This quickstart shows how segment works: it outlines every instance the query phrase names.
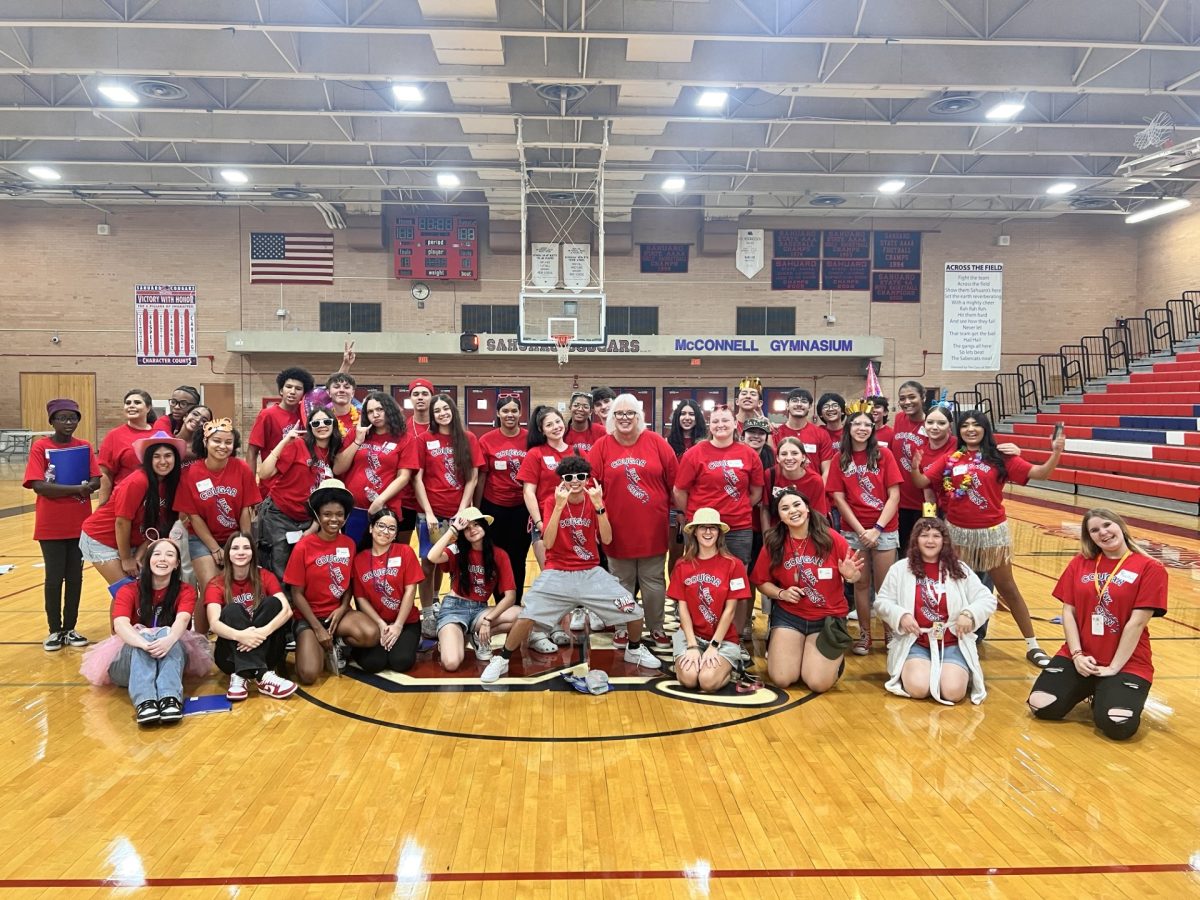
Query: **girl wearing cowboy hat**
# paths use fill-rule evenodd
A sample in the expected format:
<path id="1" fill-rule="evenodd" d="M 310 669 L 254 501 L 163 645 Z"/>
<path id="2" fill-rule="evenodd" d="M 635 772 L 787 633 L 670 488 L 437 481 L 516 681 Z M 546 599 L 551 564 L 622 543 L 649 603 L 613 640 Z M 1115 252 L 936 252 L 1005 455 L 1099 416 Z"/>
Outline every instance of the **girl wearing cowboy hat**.
<path id="1" fill-rule="evenodd" d="M 729 529 L 715 509 L 701 506 L 684 527 L 685 547 L 681 558 L 672 571 L 667 596 L 677 601 L 680 627 L 673 636 L 674 673 L 682 686 L 708 692 L 720 691 L 730 680 L 739 662 L 740 652 L 733 620 L 738 600 L 750 598 L 750 585 L 745 566 L 725 548 L 725 535 Z"/>

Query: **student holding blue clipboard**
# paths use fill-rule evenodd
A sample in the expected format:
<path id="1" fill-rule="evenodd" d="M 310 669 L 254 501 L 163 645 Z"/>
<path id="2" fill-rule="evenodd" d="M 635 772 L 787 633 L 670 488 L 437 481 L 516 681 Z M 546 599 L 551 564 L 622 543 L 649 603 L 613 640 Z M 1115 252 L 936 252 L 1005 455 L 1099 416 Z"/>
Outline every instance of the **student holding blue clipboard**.
<path id="1" fill-rule="evenodd" d="M 92 512 L 91 495 L 100 488 L 100 471 L 94 450 L 88 442 L 72 437 L 81 420 L 80 408 L 74 400 L 62 398 L 49 401 L 47 411 L 53 435 L 38 439 L 32 444 L 24 478 L 24 487 L 36 493 L 34 537 L 40 544 L 45 567 L 44 598 L 49 633 L 43 642 L 43 649 L 48 652 L 60 651 L 64 645 L 83 647 L 89 643 L 88 639 L 75 630 L 81 594 L 83 565 L 79 542 L 83 522 Z"/>

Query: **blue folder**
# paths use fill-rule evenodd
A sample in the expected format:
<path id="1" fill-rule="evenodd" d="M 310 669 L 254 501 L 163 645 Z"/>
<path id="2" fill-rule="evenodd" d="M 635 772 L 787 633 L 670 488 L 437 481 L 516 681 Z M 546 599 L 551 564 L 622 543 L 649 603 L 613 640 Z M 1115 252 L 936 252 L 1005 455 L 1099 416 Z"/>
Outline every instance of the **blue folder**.
<path id="1" fill-rule="evenodd" d="M 47 463 L 55 466 L 55 482 L 67 485 L 78 485 L 90 481 L 91 447 L 82 445 L 60 449 L 47 449 Z"/>

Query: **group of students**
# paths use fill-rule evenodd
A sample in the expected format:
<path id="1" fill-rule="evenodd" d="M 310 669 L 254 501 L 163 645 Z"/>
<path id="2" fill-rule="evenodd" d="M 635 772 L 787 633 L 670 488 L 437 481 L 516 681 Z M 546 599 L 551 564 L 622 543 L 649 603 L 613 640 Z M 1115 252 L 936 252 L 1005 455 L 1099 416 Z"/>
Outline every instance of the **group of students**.
<path id="1" fill-rule="evenodd" d="M 1138 549 L 1120 518 L 1104 509 L 1085 514 L 1083 551 L 1058 583 L 1067 641 L 1054 660 L 1039 647 L 1014 577 L 1002 486 L 1049 476 L 1064 447 L 1056 437 L 1049 461 L 1031 467 L 1013 446 L 998 445 L 986 414 L 925 405 L 924 388 L 914 381 L 901 384 L 897 420 L 887 425 L 883 397 L 848 404 L 836 393 L 814 399 L 804 388 L 787 394 L 787 421 L 774 425 L 762 415 L 763 386 L 754 378 L 739 383 L 733 405 L 678 404 L 666 439 L 647 427 L 640 400 L 605 388 L 573 394 L 565 407 L 537 406 L 525 417 L 519 394 L 497 397 L 497 427 L 478 439 L 465 428 L 455 402 L 423 378 L 410 383 L 411 417 L 387 393 L 373 392 L 357 404 L 351 349 L 320 391 L 308 371 L 290 367 L 278 375 L 279 402 L 258 414 L 241 461 L 239 434 L 228 419 L 215 419 L 189 386 L 173 391 L 167 422 L 155 421 L 149 395 L 133 390 L 125 398 L 126 421 L 106 435 L 85 485 L 46 480 L 47 450 L 77 445 L 78 405 L 58 399 L 47 407 L 54 433 L 32 447 L 25 483 L 38 494 L 35 533 L 46 560 L 47 651 L 88 643 L 75 629 L 83 560 L 90 562 L 114 588 L 112 638 L 89 651 L 83 671 L 95 681 L 127 685 L 140 723 L 178 720 L 184 665 L 207 666 L 208 631 L 232 701 L 244 699 L 252 682 L 264 696 L 282 698 L 353 661 L 365 671 L 406 671 L 435 641 L 442 667 L 455 672 L 473 649 L 486 684 L 500 680 L 520 646 L 547 655 L 595 630 L 612 629 L 612 644 L 628 664 L 655 671 L 663 665 L 651 647 L 671 653 L 678 681 L 701 692 L 721 690 L 747 669 L 755 591 L 768 618 L 767 673 L 774 684 L 828 691 L 844 671 L 845 654 L 871 651 L 871 612 L 883 622 L 891 691 L 948 702 L 985 696 L 975 637 L 996 608 L 993 584 L 1026 637 L 1028 660 L 1043 669 L 1029 701 L 1038 717 L 1057 717 L 1094 692 L 1097 724 L 1114 737 L 1133 733 L 1142 708 L 1131 678 L 1152 678 L 1146 621 L 1165 612 L 1165 569 Z M 663 622 L 666 597 L 677 601 L 679 628 L 669 636 Z M 531 548 L 541 572 L 526 591 L 525 565 Z M 285 654 L 294 643 L 294 681 L 284 677 Z M 357 542 L 345 533 L 354 518 L 366 519 Z M 851 636 L 849 598 L 854 600 L 859 635 Z"/>

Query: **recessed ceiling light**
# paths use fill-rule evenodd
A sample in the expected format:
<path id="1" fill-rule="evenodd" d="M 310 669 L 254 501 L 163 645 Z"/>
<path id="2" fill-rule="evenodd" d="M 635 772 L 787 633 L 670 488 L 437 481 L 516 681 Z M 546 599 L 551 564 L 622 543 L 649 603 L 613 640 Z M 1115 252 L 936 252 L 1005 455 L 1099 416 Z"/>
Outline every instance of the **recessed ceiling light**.
<path id="1" fill-rule="evenodd" d="M 244 184 L 249 181 L 249 177 L 243 171 L 236 169 L 222 169 L 219 174 L 224 181 L 231 184 Z"/>
<path id="2" fill-rule="evenodd" d="M 436 177 L 438 186 L 444 188 L 454 188 L 459 186 L 461 182 L 460 177 L 451 172 L 439 172 Z"/>
<path id="3" fill-rule="evenodd" d="M 98 91 L 109 100 L 114 103 L 126 105 L 135 105 L 140 101 L 135 93 L 123 85 L 114 83 L 99 84 Z"/>
<path id="4" fill-rule="evenodd" d="M 423 101 L 423 92 L 418 86 L 410 84 L 392 84 L 392 91 L 394 96 L 397 101 L 405 103 L 419 103 Z"/>
<path id="5" fill-rule="evenodd" d="M 905 180 L 893 179 L 880 183 L 877 188 L 878 192 L 886 194 L 895 194 L 902 190 L 906 184 Z"/>
<path id="6" fill-rule="evenodd" d="M 1077 188 L 1077 184 L 1069 181 L 1062 181 L 1050 185 L 1045 191 L 1046 195 L 1057 196 L 1072 192 Z"/>
<path id="7" fill-rule="evenodd" d="M 696 105 L 701 108 L 716 109 L 724 106 L 728 96 L 726 91 L 720 90 L 703 90 L 697 100 Z"/>
<path id="8" fill-rule="evenodd" d="M 1143 206 L 1137 211 L 1129 215 L 1125 219 L 1126 224 L 1132 224 L 1182 209 L 1190 205 L 1190 201 L 1182 198 L 1176 198 L 1152 205 Z"/>
<path id="9" fill-rule="evenodd" d="M 43 181 L 57 181 L 61 179 L 61 174 L 56 170 L 50 167 L 44 166 L 32 166 L 27 169 L 29 175 L 38 180 Z"/>
<path id="10" fill-rule="evenodd" d="M 672 193 L 678 193 L 684 189 L 686 182 L 683 177 L 676 176 L 672 176 L 664 179 L 661 185 L 661 189 L 665 192 Z"/>
<path id="11" fill-rule="evenodd" d="M 1024 101 L 1012 100 L 1007 100 L 996 103 L 989 108 L 985 115 L 988 120 L 999 121 L 1009 120 L 1015 117 L 1024 109 L 1025 105 Z"/>

